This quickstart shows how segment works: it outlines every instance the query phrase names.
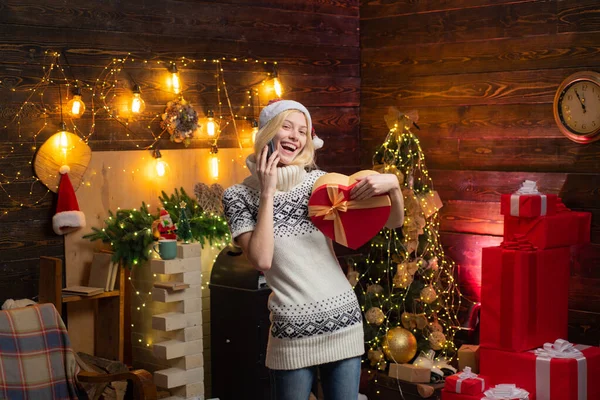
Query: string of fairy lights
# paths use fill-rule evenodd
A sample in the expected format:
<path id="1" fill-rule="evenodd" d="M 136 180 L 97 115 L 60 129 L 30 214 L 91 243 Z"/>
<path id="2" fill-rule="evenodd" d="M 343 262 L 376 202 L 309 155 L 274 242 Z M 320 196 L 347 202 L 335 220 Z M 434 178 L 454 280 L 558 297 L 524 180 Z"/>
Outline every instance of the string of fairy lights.
<path id="1" fill-rule="evenodd" d="M 375 333 L 371 339 L 366 341 L 371 350 L 376 351 L 382 347 L 386 333 L 396 326 L 404 326 L 416 336 L 421 332 L 434 332 L 439 323 L 444 334 L 444 340 L 437 343 L 435 350 L 450 360 L 456 355 L 454 336 L 460 328 L 457 313 L 461 305 L 461 295 L 454 277 L 456 264 L 444 255 L 439 235 L 440 224 L 432 181 L 425 165 L 425 158 L 418 139 L 410 130 L 410 124 L 404 123 L 399 127 L 397 122 L 390 130 L 384 142 L 373 157 L 376 171 L 396 174 L 400 182 L 405 201 L 405 221 L 401 236 L 394 230 L 384 229 L 381 233 L 381 240 L 372 240 L 368 256 L 362 262 L 365 266 L 361 269 L 355 259 L 349 259 L 357 275 L 356 284 L 359 290 L 374 297 L 383 310 L 381 319 L 370 325 Z M 415 304 L 407 304 L 416 270 L 425 286 L 419 295 L 420 315 L 424 315 L 427 325 L 418 327 L 407 324 L 417 315 Z M 364 314 L 368 306 L 365 301 L 360 305 Z M 381 369 L 382 365 L 367 359 L 373 366 Z M 427 237 L 426 242 L 418 243 L 421 236 Z M 378 271 L 377 266 L 384 262 L 383 269 Z M 386 292 L 381 285 L 386 283 L 388 287 Z M 382 290 L 373 290 L 379 286 Z"/>
<path id="2" fill-rule="evenodd" d="M 212 63 L 215 67 L 216 107 L 207 109 L 201 140 L 208 140 L 211 145 L 210 162 L 212 178 L 218 178 L 218 142 L 223 132 L 231 125 L 240 150 L 243 146 L 240 137 L 246 133 L 236 120 L 250 121 L 252 140 L 257 131 L 256 109 L 259 105 L 259 89 L 267 87 L 271 97 L 282 97 L 281 86 L 277 73 L 277 62 L 246 58 L 196 58 L 180 57 L 166 61 L 153 61 L 133 56 L 130 52 L 120 58 L 114 58 L 101 67 L 99 75 L 95 79 L 89 80 L 76 78 L 65 54 L 47 49 L 41 66 L 42 75 L 39 81 L 26 90 L 30 92 L 8 123 L 3 126 L 5 130 L 13 129 L 17 132 L 18 144 L 11 146 L 8 152 L 0 153 L 0 159 L 7 159 L 17 151 L 24 153 L 27 146 L 31 151 L 31 158 L 24 167 L 31 168 L 40 135 L 53 132 L 51 114 L 59 112 L 66 117 L 68 129 L 88 143 L 92 140 L 100 122 L 115 122 L 123 129 L 123 138 L 134 139 L 134 148 L 142 150 L 152 150 L 157 162 L 157 175 L 163 175 L 167 170 L 158 148 L 159 141 L 164 137 L 167 129 L 158 127 L 162 112 L 148 112 L 144 94 L 130 71 L 153 69 L 165 69 L 169 72 L 166 84 L 152 84 L 153 91 L 170 93 L 182 99 L 185 91 L 180 75 L 180 69 L 196 70 L 195 65 Z M 266 67 L 274 72 L 268 72 L 245 91 L 244 101 L 238 106 L 232 102 L 225 78 L 225 63 L 239 63 L 259 65 L 262 73 Z M 34 175 L 29 176 L 17 167 L 15 176 L 9 176 L 0 170 L 0 188 L 15 207 L 0 211 L 0 217 L 19 210 L 32 207 L 44 201 L 51 191 L 45 188 L 44 193 L 37 199 L 16 199 L 10 192 L 10 186 L 19 183 L 31 183 L 29 196 L 33 196 L 33 188 L 42 182 Z M 134 307 L 141 312 L 152 300 L 151 288 L 137 287 L 131 275 L 128 280 L 138 304 Z M 58 89 L 60 94 L 61 87 L 65 88 L 64 104 L 47 104 L 44 96 L 49 89 Z M 40 125 L 29 132 L 23 129 L 23 119 L 40 116 Z M 134 333 L 133 340 L 150 346 L 153 338 Z M 152 235 L 152 231 L 146 228 L 132 233 L 136 235 Z M 223 242 L 211 244 L 211 250 L 217 250 L 227 245 Z M 226 224 L 223 218 L 210 215 L 219 223 Z M 238 159 L 231 160 L 244 166 L 241 154 Z M 89 119 L 81 118 L 88 109 Z M 134 83 L 131 90 L 125 89 L 130 83 Z M 18 93 L 18 88 L 11 88 L 11 92 Z M 30 122 L 29 127 L 38 124 Z M 126 72 L 128 79 L 123 77 Z"/>
<path id="3" fill-rule="evenodd" d="M 200 133 L 198 140 L 208 140 L 211 145 L 209 165 L 213 179 L 218 179 L 218 142 L 223 131 L 231 125 L 239 147 L 243 147 L 240 137 L 246 134 L 245 130 L 240 131 L 236 120 L 249 121 L 251 126 L 250 136 L 255 135 L 258 127 L 255 117 L 259 101 L 259 87 L 268 87 L 270 97 L 282 97 L 281 86 L 277 72 L 278 62 L 247 58 L 228 57 L 214 58 L 200 58 L 178 57 L 166 61 L 162 60 L 154 61 L 134 56 L 131 52 L 120 58 L 114 58 L 104 65 L 95 79 L 79 79 L 75 76 L 66 54 L 51 50 L 46 50 L 41 64 L 42 76 L 34 85 L 22 90 L 30 92 L 20 107 L 16 107 L 14 115 L 4 126 L 4 130 L 15 130 L 18 139 L 0 155 L 0 159 L 10 158 L 18 150 L 19 154 L 25 153 L 28 146 L 32 157 L 23 165 L 11 165 L 17 170 L 12 177 L 0 170 L 0 188 L 13 206 L 0 210 L 0 218 L 12 212 L 36 206 L 46 199 L 51 190 L 44 188 L 43 193 L 34 199 L 34 189 L 40 182 L 36 176 L 24 168 L 31 170 L 34 155 L 38 147 L 39 136 L 53 131 L 52 114 L 60 113 L 62 121 L 63 112 L 67 122 L 67 129 L 80 136 L 86 144 L 93 139 L 98 123 L 115 122 L 124 130 L 123 137 L 131 139 L 135 149 L 152 150 L 157 163 L 156 169 L 159 176 L 167 171 L 164 160 L 160 160 L 159 141 L 165 137 L 166 128 L 158 127 L 162 112 L 143 112 L 147 109 L 140 86 L 129 71 L 155 69 L 168 70 L 167 84 L 150 84 L 157 93 L 165 92 L 183 98 L 185 91 L 180 75 L 180 68 L 198 70 L 197 65 L 212 63 L 216 68 L 215 77 L 218 115 L 210 107 L 207 111 L 204 132 Z M 224 63 L 239 63 L 260 65 L 260 72 L 266 74 L 247 88 L 242 104 L 236 105 L 232 103 L 224 76 Z M 44 96 L 49 89 L 61 91 L 62 86 L 65 92 L 64 104 L 48 103 Z M 18 183 L 31 183 L 29 195 L 16 198 L 9 188 Z M 39 118 L 39 126 L 36 121 L 28 124 L 30 132 L 23 132 L 24 119 Z M 232 161 L 244 166 L 241 155 Z M 80 119 L 88 109 L 89 119 Z M 12 87 L 10 92 L 19 93 L 18 88 Z M 223 112 L 223 99 L 226 103 L 227 112 Z M 86 106 L 85 98 L 90 98 Z M 146 141 L 146 146 L 139 143 Z M 125 72 L 129 78 L 123 77 Z"/>

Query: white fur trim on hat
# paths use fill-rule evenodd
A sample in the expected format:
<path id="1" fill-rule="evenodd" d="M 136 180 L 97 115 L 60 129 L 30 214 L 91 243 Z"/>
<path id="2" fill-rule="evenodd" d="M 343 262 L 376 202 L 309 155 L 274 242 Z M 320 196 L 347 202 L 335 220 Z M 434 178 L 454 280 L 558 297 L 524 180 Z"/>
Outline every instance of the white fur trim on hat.
<path id="1" fill-rule="evenodd" d="M 79 211 L 64 211 L 58 213 L 53 216 L 52 221 L 53 229 L 56 234 L 61 235 L 65 234 L 86 226 L 85 216 L 83 212 Z"/>
<path id="2" fill-rule="evenodd" d="M 313 135 L 312 138 L 313 144 L 315 149 L 319 149 L 323 147 L 324 143 L 324 141 L 316 135 Z"/>
<path id="3" fill-rule="evenodd" d="M 300 111 L 304 113 L 307 119 L 308 127 L 308 132 L 311 132 L 312 128 L 312 122 L 310 114 L 308 110 L 301 103 L 291 100 L 280 100 L 272 103 L 263 108 L 260 114 L 259 119 L 259 129 L 263 128 L 269 121 L 277 115 L 284 111 L 292 109 Z"/>

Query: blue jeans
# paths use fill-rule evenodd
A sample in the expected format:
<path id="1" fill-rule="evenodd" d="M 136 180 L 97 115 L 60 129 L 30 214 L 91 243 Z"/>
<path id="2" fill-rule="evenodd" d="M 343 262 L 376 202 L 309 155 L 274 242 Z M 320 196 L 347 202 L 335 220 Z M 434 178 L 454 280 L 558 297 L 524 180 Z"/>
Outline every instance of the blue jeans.
<path id="1" fill-rule="evenodd" d="M 271 400 L 307 400 L 311 391 L 312 385 L 318 370 L 325 400 L 354 400 L 358 398 L 360 375 L 361 357 L 355 357 L 347 359 L 325 364 L 293 370 L 270 370 L 271 392 Z"/>

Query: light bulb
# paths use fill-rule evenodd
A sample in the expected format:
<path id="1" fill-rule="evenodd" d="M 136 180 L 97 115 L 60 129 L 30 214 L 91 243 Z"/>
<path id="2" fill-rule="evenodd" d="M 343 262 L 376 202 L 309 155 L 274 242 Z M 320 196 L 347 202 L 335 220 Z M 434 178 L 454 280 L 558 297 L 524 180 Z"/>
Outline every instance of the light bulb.
<path id="1" fill-rule="evenodd" d="M 214 120 L 214 115 L 213 111 L 209 109 L 207 113 L 207 125 L 206 123 L 207 135 L 210 137 L 214 137 L 216 132 L 216 124 Z"/>
<path id="2" fill-rule="evenodd" d="M 155 166 L 156 173 L 158 177 L 162 177 L 166 174 L 167 164 L 166 162 L 162 160 L 162 157 L 159 149 L 155 148 L 153 152 L 153 157 L 156 159 Z"/>
<path id="3" fill-rule="evenodd" d="M 85 110 L 85 105 L 81 97 L 81 92 L 79 88 L 75 88 L 73 91 L 73 97 L 67 104 L 67 111 L 68 115 L 72 118 L 77 118 L 81 117 Z"/>
<path id="4" fill-rule="evenodd" d="M 180 82 L 178 70 L 176 66 L 176 64 L 171 64 L 171 66 L 169 70 L 170 74 L 169 82 L 172 89 L 175 94 L 179 94 L 180 92 Z"/>
<path id="5" fill-rule="evenodd" d="M 216 145 L 213 145 L 210 150 L 209 165 L 210 176 L 214 179 L 218 179 L 219 175 L 219 162 L 217 154 L 218 153 L 218 149 Z"/>
<path id="6" fill-rule="evenodd" d="M 275 76 L 273 80 L 273 88 L 278 98 L 281 98 L 282 94 L 282 87 L 280 82 L 277 76 Z"/>
<path id="7" fill-rule="evenodd" d="M 139 114 L 143 112 L 145 109 L 145 102 L 141 97 L 141 91 L 138 85 L 135 85 L 133 89 L 133 96 L 131 106 L 131 112 L 135 114 Z"/>
<path id="8" fill-rule="evenodd" d="M 166 164 L 163 160 L 159 159 L 157 159 L 156 162 L 156 167 L 155 165 L 157 176 L 162 177 L 165 175 L 166 171 Z"/>
<path id="9" fill-rule="evenodd" d="M 67 154 L 70 148 L 70 140 L 69 138 L 70 132 L 67 131 L 66 125 L 62 120 L 59 125 L 59 131 L 55 135 L 54 143 L 55 141 L 55 146 L 58 151 L 61 155 L 62 159 L 61 162 L 66 165 L 67 159 Z"/>
<path id="10" fill-rule="evenodd" d="M 252 143 L 255 143 L 256 137 L 257 132 L 258 134 L 258 123 L 256 120 L 252 120 L 252 132 L 251 130 L 252 138 Z"/>

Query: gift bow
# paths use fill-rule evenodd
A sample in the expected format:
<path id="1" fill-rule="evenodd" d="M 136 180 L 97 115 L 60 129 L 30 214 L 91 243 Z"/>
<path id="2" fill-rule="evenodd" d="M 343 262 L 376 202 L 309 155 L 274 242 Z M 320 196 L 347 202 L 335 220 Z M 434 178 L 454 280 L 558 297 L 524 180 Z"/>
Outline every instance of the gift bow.
<path id="1" fill-rule="evenodd" d="M 485 389 L 485 380 L 476 374 L 472 372 L 471 367 L 466 366 L 463 370 L 463 372 L 458 373 L 458 379 L 456 383 L 456 393 L 461 393 L 461 385 L 464 380 L 469 379 L 473 379 L 480 380 L 481 382 L 481 391 L 483 392 Z"/>
<path id="2" fill-rule="evenodd" d="M 535 194 L 539 194 L 539 192 L 537 188 L 537 183 L 534 181 L 529 180 L 525 180 L 517 191 L 516 194 L 528 194 L 530 195 Z"/>
<path id="3" fill-rule="evenodd" d="M 537 349 L 533 352 L 538 356 L 542 356 L 552 358 L 577 358 L 582 356 L 582 352 L 574 347 L 574 345 L 566 340 L 562 339 L 558 339 L 553 343 L 545 343 L 542 348 Z"/>
<path id="4" fill-rule="evenodd" d="M 517 387 L 513 384 L 500 384 L 484 392 L 485 397 L 481 400 L 495 400 L 512 399 L 529 400 L 529 393 L 523 389 Z"/>
<path id="5" fill-rule="evenodd" d="M 334 233 L 336 241 L 342 245 L 347 246 L 347 239 L 339 213 L 352 209 L 359 209 L 383 207 L 389 206 L 389 201 L 387 196 L 374 196 L 365 200 L 357 201 L 349 200 L 345 200 L 344 193 L 340 191 L 338 186 L 334 185 L 327 185 L 327 192 L 331 205 L 308 205 L 308 213 L 309 217 L 318 217 L 322 216 L 324 220 L 332 220 L 334 225 Z"/>

